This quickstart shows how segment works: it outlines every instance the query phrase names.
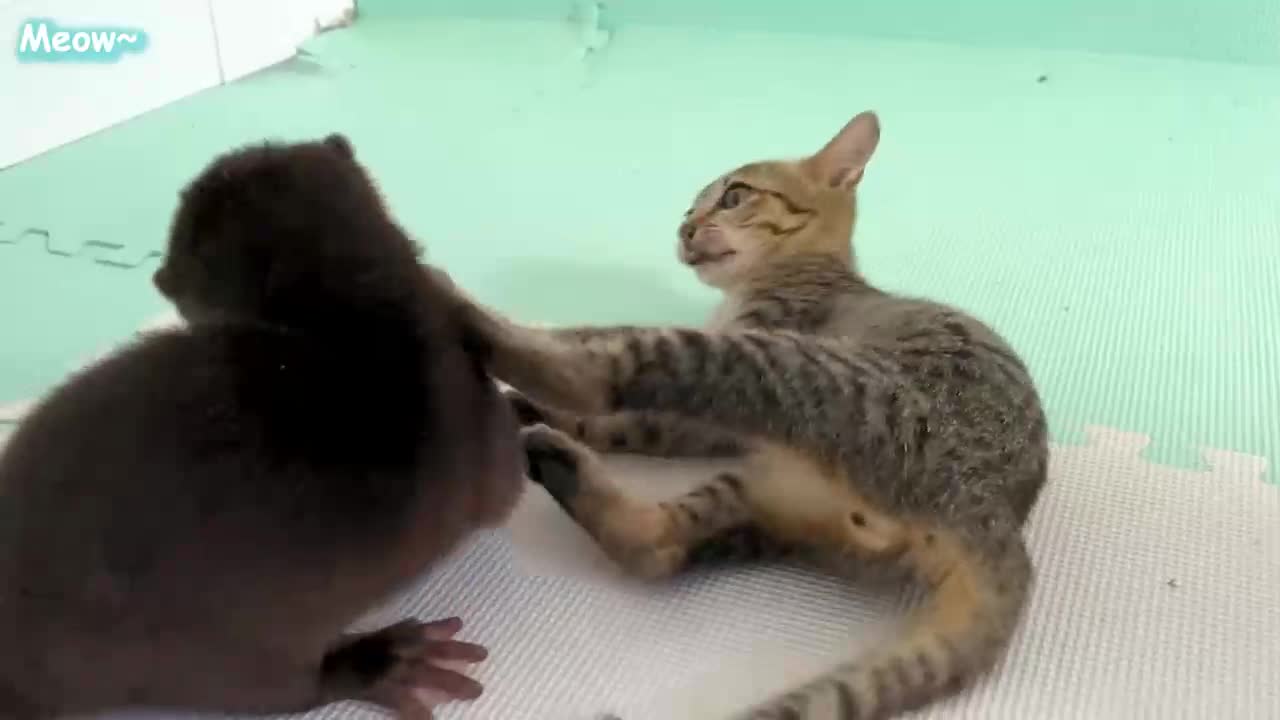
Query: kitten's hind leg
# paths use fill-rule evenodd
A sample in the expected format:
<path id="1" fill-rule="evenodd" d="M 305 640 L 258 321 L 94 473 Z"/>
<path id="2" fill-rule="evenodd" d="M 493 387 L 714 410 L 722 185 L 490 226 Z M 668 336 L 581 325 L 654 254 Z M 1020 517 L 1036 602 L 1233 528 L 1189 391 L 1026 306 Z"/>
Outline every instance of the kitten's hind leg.
<path id="1" fill-rule="evenodd" d="M 749 444 L 747 440 L 711 425 L 670 415 L 656 413 L 622 412 L 603 415 L 583 416 L 538 404 L 515 389 L 507 387 L 503 392 L 523 426 L 544 424 L 569 434 L 597 452 L 634 454 L 670 458 L 727 458 L 743 456 Z"/>
<path id="2" fill-rule="evenodd" d="M 628 495 L 619 487 L 595 452 L 563 432 L 544 425 L 535 425 L 522 430 L 530 478 L 544 487 L 569 516 L 597 542 L 607 555 L 626 571 L 639 577 L 654 578 L 674 575 L 694 559 L 718 557 L 753 544 L 758 548 L 764 540 L 749 529 L 750 513 L 744 499 L 742 480 L 735 474 L 721 473 L 699 488 L 673 499 L 653 504 Z"/>

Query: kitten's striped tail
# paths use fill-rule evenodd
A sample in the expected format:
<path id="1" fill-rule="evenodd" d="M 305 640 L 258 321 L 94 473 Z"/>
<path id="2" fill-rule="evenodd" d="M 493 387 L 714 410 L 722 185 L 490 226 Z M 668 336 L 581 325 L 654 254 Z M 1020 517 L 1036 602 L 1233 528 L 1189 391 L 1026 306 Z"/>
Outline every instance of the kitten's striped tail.
<path id="1" fill-rule="evenodd" d="M 916 560 L 916 571 L 933 576 L 931 594 L 912 619 L 905 633 L 890 645 L 841 666 L 798 689 L 739 716 L 734 720 L 886 720 L 961 691 L 999 662 L 1019 622 L 1032 584 L 1032 565 L 1019 534 L 1000 541 L 989 539 L 970 544 L 938 533 L 933 545 L 935 552 Z"/>

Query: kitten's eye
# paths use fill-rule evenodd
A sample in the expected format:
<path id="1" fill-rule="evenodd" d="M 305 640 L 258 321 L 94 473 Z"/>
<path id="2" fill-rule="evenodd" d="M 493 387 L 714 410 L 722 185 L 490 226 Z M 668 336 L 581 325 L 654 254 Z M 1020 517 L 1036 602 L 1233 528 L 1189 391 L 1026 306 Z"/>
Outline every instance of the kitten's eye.
<path id="1" fill-rule="evenodd" d="M 718 202 L 718 206 L 722 209 L 731 209 L 737 207 L 745 198 L 746 193 L 745 189 L 738 187 L 732 187 L 725 191 Z"/>

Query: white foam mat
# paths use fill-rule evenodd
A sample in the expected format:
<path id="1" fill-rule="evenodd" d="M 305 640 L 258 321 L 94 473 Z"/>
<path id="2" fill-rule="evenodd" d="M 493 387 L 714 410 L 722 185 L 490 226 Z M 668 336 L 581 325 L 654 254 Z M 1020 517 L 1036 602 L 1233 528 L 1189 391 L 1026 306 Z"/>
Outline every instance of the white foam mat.
<path id="1" fill-rule="evenodd" d="M 1280 486 L 1264 482 L 1265 460 L 1235 453 L 1204 450 L 1204 470 L 1181 470 L 1142 460 L 1145 436 L 1092 427 L 1083 446 L 1054 446 L 1050 480 L 1027 530 L 1039 577 L 1026 620 L 1005 662 L 988 680 L 959 698 L 922 711 L 919 718 L 1005 720 L 1280 718 Z M 432 619 L 458 613 L 468 622 L 462 636 L 488 644 L 492 657 L 476 669 L 487 690 L 479 701 L 440 708 L 440 720 L 585 720 L 604 710 L 628 720 L 717 720 L 785 688 L 891 632 L 907 597 L 880 597 L 806 570 L 781 566 L 696 572 L 663 584 L 624 579 L 536 485 L 531 487 L 506 528 L 480 536 L 413 590 L 360 623 L 369 627 L 411 615 Z M 670 495 L 710 475 L 716 465 L 621 458 L 611 461 L 628 486 L 643 494 Z M 313 720 L 381 717 L 377 712 L 352 705 L 336 705 L 308 716 Z"/>
<path id="2" fill-rule="evenodd" d="M 1027 531 L 1040 576 L 1027 619 L 1006 661 L 989 680 L 960 698 L 919 713 L 918 717 L 1003 719 L 1154 718 L 1276 718 L 1280 712 L 1280 487 L 1262 482 L 1265 462 L 1255 457 L 1206 450 L 1207 471 L 1181 470 L 1150 464 L 1140 457 L 1145 437 L 1091 427 L 1086 446 L 1055 446 L 1050 481 Z M 399 610 L 434 615 L 457 611 L 470 615 L 474 635 L 492 646 L 494 656 L 482 672 L 490 687 L 482 701 L 444 711 L 441 717 L 504 720 L 571 720 L 609 709 L 629 720 L 716 719 L 781 689 L 893 629 L 899 601 L 867 594 L 807 571 L 779 568 L 702 573 L 660 586 L 624 580 L 540 490 L 533 487 L 507 530 L 481 540 L 436 578 L 430 593 L 406 600 Z M 614 463 L 634 487 L 670 492 L 707 475 L 708 467 L 627 459 Z"/>
<path id="3" fill-rule="evenodd" d="M 1091 427 L 1086 446 L 1055 446 L 1049 484 L 1027 531 L 1040 572 L 1032 606 L 1006 662 L 987 681 L 961 697 L 918 713 L 919 718 L 1005 720 L 1277 718 L 1280 710 L 1280 488 L 1262 481 L 1265 462 L 1253 457 L 1206 450 L 1207 471 L 1180 470 L 1151 464 L 1140 458 L 1144 436 Z M 370 625 L 409 614 L 430 618 L 459 613 L 469 621 L 465 634 L 490 646 L 493 655 L 478 671 L 488 690 L 480 701 L 441 708 L 441 720 L 585 720 L 606 709 L 628 720 L 716 720 L 798 680 L 893 629 L 903 598 L 878 598 L 806 570 L 763 568 L 697 573 L 666 584 L 644 584 L 623 579 L 539 488 L 533 486 L 507 528 L 484 536 L 400 601 L 369 618 Z M 710 473 L 708 465 L 620 459 L 613 464 L 634 487 L 670 493 Z M 309 717 L 326 719 L 377 717 L 375 712 L 354 706 L 334 706 Z"/>

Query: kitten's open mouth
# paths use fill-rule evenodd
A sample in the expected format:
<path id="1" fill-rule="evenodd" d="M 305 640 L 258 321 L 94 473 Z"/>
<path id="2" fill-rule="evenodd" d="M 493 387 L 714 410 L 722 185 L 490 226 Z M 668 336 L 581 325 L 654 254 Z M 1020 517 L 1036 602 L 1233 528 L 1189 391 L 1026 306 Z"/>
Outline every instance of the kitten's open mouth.
<path id="1" fill-rule="evenodd" d="M 708 264 L 717 263 L 736 255 L 735 251 L 729 250 L 720 253 L 710 254 L 700 254 L 690 257 L 688 261 L 691 266 L 696 267 Z"/>

